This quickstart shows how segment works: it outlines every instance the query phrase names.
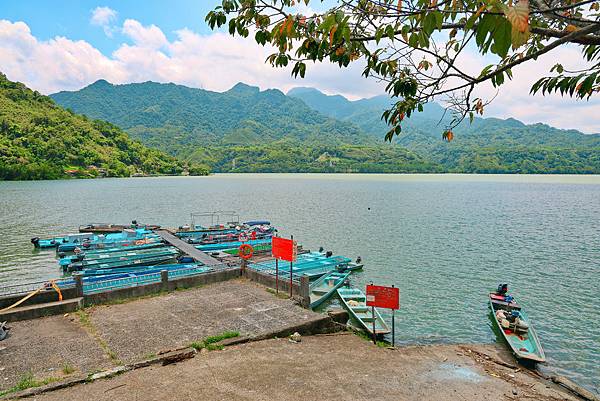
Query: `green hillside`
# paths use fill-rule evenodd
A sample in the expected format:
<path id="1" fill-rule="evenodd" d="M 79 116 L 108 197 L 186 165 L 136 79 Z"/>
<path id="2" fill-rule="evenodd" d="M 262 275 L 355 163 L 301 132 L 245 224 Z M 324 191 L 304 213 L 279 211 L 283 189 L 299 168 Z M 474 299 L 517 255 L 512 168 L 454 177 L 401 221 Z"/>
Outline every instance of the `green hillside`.
<path id="1" fill-rule="evenodd" d="M 50 96 L 59 104 L 91 117 L 108 120 L 126 130 L 133 136 L 142 140 L 147 144 L 169 150 L 173 154 L 190 145 L 199 146 L 229 144 L 258 144 L 284 139 L 306 142 L 316 141 L 331 144 L 361 144 L 372 140 L 352 124 L 337 121 L 311 109 L 303 102 L 285 95 L 278 90 L 264 90 L 239 83 L 228 91 L 222 93 L 190 88 L 179 85 L 148 82 L 138 84 L 112 85 L 103 79 L 76 92 L 60 92 Z"/>
<path id="2" fill-rule="evenodd" d="M 226 92 L 219 93 L 177 85 L 149 82 L 138 84 L 116 85 L 101 80 L 77 92 L 61 92 L 51 96 L 61 105 L 95 118 L 106 119 L 123 128 L 147 145 L 164 150 L 187 162 L 207 164 L 214 172 L 414 172 L 441 171 L 438 167 L 405 149 L 387 144 L 365 133 L 355 125 L 331 118 L 309 108 L 304 102 L 287 96 L 277 90 L 261 90 L 241 83 Z"/>
<path id="3" fill-rule="evenodd" d="M 471 125 L 466 120 L 454 130 L 455 138 L 450 144 L 441 140 L 441 133 L 445 125 L 451 119 L 438 104 L 433 103 L 425 106 L 424 112 L 415 114 L 405 121 L 402 135 L 395 139 L 395 143 L 412 151 L 432 163 L 442 165 L 446 171 L 455 172 L 498 173 L 600 173 L 600 134 L 587 135 L 575 130 L 562 130 L 543 124 L 527 125 L 515 119 L 475 118 Z M 288 96 L 298 98 L 315 110 L 336 118 L 355 124 L 370 135 L 382 139 L 387 131 L 387 126 L 381 119 L 381 114 L 391 102 L 386 96 L 351 101 L 339 95 L 332 96 L 326 95 L 313 88 L 296 88 L 288 91 Z"/>
<path id="4" fill-rule="evenodd" d="M 59 106 L 51 99 L 29 89 L 22 84 L 10 81 L 0 73 L 0 179 L 6 180 L 23 179 L 53 179 L 71 176 L 90 177 L 101 175 L 119 177 L 134 174 L 180 174 L 183 170 L 182 163 L 156 149 L 150 149 L 138 142 L 131 140 L 125 132 L 111 124 L 103 121 L 93 120 L 66 110 Z"/>
<path id="5" fill-rule="evenodd" d="M 241 83 L 222 93 L 190 88 L 180 85 L 149 82 L 137 84 L 115 85 L 101 80 L 77 92 L 61 92 L 51 96 L 61 105 L 94 118 L 106 119 L 124 129 L 133 137 L 152 147 L 163 150 L 187 162 L 208 165 L 214 172 L 331 172 L 415 172 L 514 173 L 600 173 L 600 135 L 585 135 L 575 130 L 560 130 L 542 124 L 526 125 L 514 119 L 476 118 L 471 126 L 465 122 L 455 130 L 455 140 L 450 143 L 442 141 L 441 134 L 445 123 L 450 118 L 439 104 L 428 104 L 423 113 L 417 113 L 407 120 L 402 135 L 389 144 L 383 140 L 387 127 L 381 120 L 382 111 L 392 103 L 385 95 L 351 102 L 342 96 L 327 96 L 313 88 L 295 88 L 286 95 L 278 90 L 261 90 Z"/>

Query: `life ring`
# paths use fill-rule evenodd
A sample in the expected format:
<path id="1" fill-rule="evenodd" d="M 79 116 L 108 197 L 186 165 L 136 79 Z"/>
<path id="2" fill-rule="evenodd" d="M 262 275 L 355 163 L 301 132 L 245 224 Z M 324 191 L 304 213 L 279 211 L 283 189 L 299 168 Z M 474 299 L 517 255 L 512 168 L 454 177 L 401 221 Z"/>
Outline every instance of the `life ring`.
<path id="1" fill-rule="evenodd" d="M 248 241 L 248 239 L 247 235 L 244 234 L 246 233 L 241 233 L 238 238 L 239 242 L 244 242 Z"/>
<path id="2" fill-rule="evenodd" d="M 251 245 L 247 244 L 242 244 L 239 248 L 239 256 L 244 259 L 250 259 L 253 255 L 253 248 Z"/>
<path id="3" fill-rule="evenodd" d="M 136 242 L 135 240 L 135 245 L 141 245 L 145 244 L 145 241 L 143 240 L 137 240 Z"/>

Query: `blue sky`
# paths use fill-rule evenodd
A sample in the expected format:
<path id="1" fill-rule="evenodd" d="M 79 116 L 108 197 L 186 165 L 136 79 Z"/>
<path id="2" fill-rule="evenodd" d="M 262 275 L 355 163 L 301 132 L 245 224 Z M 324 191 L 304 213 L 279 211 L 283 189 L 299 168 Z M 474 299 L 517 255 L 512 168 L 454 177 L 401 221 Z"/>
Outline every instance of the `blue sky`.
<path id="1" fill-rule="evenodd" d="M 382 84 L 361 77 L 362 67 L 359 62 L 344 70 L 326 63 L 309 67 L 306 80 L 292 79 L 289 70 L 273 69 L 263 62 L 271 51 L 255 44 L 251 39 L 233 38 L 222 32 L 212 32 L 204 21 L 205 15 L 220 1 L 216 0 L 123 1 L 69 0 L 0 0 L 0 70 L 13 80 L 18 80 L 45 94 L 63 90 L 77 90 L 101 78 L 117 84 L 148 81 L 170 82 L 222 92 L 240 81 L 265 89 L 278 88 L 285 92 L 295 86 L 312 86 L 330 94 L 341 94 L 353 99 L 383 94 Z M 576 49 L 568 48 L 515 70 L 515 79 L 503 88 L 486 111 L 486 117 L 517 118 L 528 123 L 542 122 L 562 128 L 576 128 L 588 133 L 600 132 L 600 123 L 597 117 L 600 100 L 585 102 L 552 96 L 543 98 L 529 96 L 528 89 L 537 78 L 540 70 L 547 70 L 558 61 L 578 58 Z M 478 71 L 487 63 L 474 53 L 465 62 Z M 482 88 L 481 96 L 491 98 L 496 94 L 492 87 Z M 324 7 L 320 1 L 312 1 L 311 7 L 320 9 Z M 311 10 L 303 7 L 297 11 L 308 14 Z"/>

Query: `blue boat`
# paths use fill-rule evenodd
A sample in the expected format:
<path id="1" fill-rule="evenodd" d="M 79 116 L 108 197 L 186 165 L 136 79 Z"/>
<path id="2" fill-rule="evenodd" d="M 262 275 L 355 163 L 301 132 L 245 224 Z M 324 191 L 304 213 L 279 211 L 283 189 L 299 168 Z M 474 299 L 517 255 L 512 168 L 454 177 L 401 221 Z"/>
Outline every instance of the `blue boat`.
<path id="1" fill-rule="evenodd" d="M 319 279 L 312 283 L 309 288 L 310 304 L 310 308 L 313 309 L 317 307 L 333 295 L 340 286 L 342 286 L 351 273 L 349 272 L 342 273 L 335 271 L 331 271 L 325 274 Z"/>
<path id="2" fill-rule="evenodd" d="M 262 239 L 258 240 L 251 240 L 242 242 L 238 241 L 229 242 L 212 244 L 200 245 L 196 246 L 196 248 L 202 251 L 208 252 L 213 251 L 218 251 L 228 249 L 239 248 L 243 244 L 248 244 L 252 246 L 255 246 L 269 244 L 271 243 L 271 239 Z"/>
<path id="3" fill-rule="evenodd" d="M 89 241 L 95 236 L 91 233 L 75 233 L 73 234 L 68 234 L 58 237 L 42 239 L 35 237 L 31 239 L 31 243 L 37 248 L 56 248 L 62 244 L 81 244 L 87 241 Z"/>
<path id="4" fill-rule="evenodd" d="M 82 243 L 80 242 L 69 242 L 58 245 L 58 252 L 69 252 L 73 251 L 77 248 L 84 250 L 134 245 L 140 245 L 150 243 L 159 242 L 163 241 L 160 237 L 152 232 L 142 228 L 143 229 L 125 230 L 120 233 L 94 235 L 89 239 Z"/>
<path id="5" fill-rule="evenodd" d="M 157 255 L 144 258 L 120 260 L 111 262 L 97 261 L 93 261 L 94 263 L 83 264 L 80 262 L 73 263 L 67 266 L 67 271 L 72 272 L 82 270 L 86 268 L 92 268 L 107 271 L 117 268 L 132 268 L 138 266 L 158 265 L 164 263 L 166 263 L 175 259 L 177 255 L 169 254 Z"/>
<path id="6" fill-rule="evenodd" d="M 85 277 L 92 276 L 108 276 L 116 274 L 134 273 L 139 274 L 159 273 L 163 270 L 171 271 L 181 269 L 185 269 L 203 266 L 203 263 L 181 263 L 179 264 L 168 264 L 144 266 L 133 266 L 120 268 L 106 269 L 85 269 L 78 273 Z"/>
<path id="7" fill-rule="evenodd" d="M 144 253 L 148 251 L 153 251 L 167 247 L 167 245 L 161 242 L 159 242 L 141 245 L 135 245 L 124 247 L 109 248 L 105 249 L 86 250 L 85 252 L 81 252 L 77 254 L 68 254 L 70 255 L 62 254 L 60 255 L 59 264 L 61 266 L 66 266 L 71 263 L 84 260 L 96 259 L 112 257 L 118 255 L 128 255 L 134 252 L 139 252 Z"/>
<path id="8" fill-rule="evenodd" d="M 81 260 L 77 260 L 67 265 L 66 268 L 70 271 L 80 270 L 84 268 L 88 268 L 116 266 L 118 267 L 129 264 L 132 265 L 139 265 L 150 264 L 146 262 L 154 263 L 158 260 L 167 260 L 176 258 L 180 253 L 178 249 L 174 247 L 165 247 L 163 248 L 153 249 L 142 252 L 129 252 L 125 254 L 121 253 L 117 253 L 102 255 L 98 258 L 85 258 Z"/>

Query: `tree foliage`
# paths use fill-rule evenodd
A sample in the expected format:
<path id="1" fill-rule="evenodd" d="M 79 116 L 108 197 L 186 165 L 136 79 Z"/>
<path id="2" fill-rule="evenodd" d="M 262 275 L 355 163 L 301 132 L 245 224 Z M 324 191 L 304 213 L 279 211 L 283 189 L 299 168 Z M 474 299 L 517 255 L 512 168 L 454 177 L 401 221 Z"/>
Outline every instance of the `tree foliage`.
<path id="1" fill-rule="evenodd" d="M 155 149 L 149 149 L 139 142 L 131 140 L 125 132 L 108 122 L 90 119 L 59 107 L 53 100 L 27 88 L 22 84 L 10 81 L 0 73 L 0 179 L 8 180 L 27 179 L 53 179 L 71 176 L 82 177 L 93 177 L 101 175 L 122 177 L 138 173 L 147 174 L 180 174 L 183 170 L 183 163 Z"/>
<path id="2" fill-rule="evenodd" d="M 487 82 L 498 88 L 513 76 L 513 68 L 569 44 L 579 47 L 586 65 L 580 71 L 568 71 L 559 63 L 549 72 L 550 76 L 541 76 L 530 91 L 534 93 L 559 92 L 564 95 L 586 99 L 600 92 L 600 6 L 596 0 L 339 0 L 335 6 L 324 12 L 311 15 L 302 15 L 295 11 L 296 0 L 225 0 L 205 17 L 211 28 L 226 27 L 231 35 L 252 36 L 258 44 L 272 46 L 276 51 L 266 60 L 275 67 L 293 66 L 291 75 L 305 77 L 308 62 L 330 61 L 344 67 L 360 59 L 364 65 L 364 75 L 387 82 L 386 91 L 398 101 L 382 115 L 391 128 L 385 137 L 389 140 L 401 133 L 404 120 L 433 100 L 441 100 L 449 105 L 453 118 L 444 130 L 443 137 L 450 141 L 453 137 L 452 129 L 466 117 L 473 119 L 475 115 L 482 114 L 489 101 L 476 96 L 476 88 Z M 494 56 L 496 61 L 475 74 L 469 73 L 463 68 L 462 59 L 467 51 L 474 48 L 483 56 Z M 301 0 L 308 6 L 311 0 Z"/>

